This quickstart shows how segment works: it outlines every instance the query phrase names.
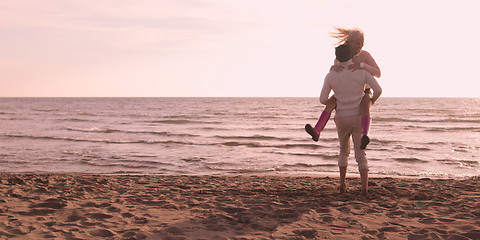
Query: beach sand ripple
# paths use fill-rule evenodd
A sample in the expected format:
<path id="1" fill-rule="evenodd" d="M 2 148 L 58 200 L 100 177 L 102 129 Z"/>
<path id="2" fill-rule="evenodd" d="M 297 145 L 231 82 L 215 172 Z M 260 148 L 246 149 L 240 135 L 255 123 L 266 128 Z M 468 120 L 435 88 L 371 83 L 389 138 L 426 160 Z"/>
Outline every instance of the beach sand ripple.
<path id="1" fill-rule="evenodd" d="M 370 183 L 370 197 L 360 196 L 360 179 L 351 177 L 347 181 L 349 188 L 346 194 L 339 194 L 337 187 L 338 179 L 329 177 L 295 176 L 260 176 L 250 175 L 226 176 L 115 175 L 46 174 L 0 174 L 0 238 L 35 239 L 53 238 L 66 239 L 480 239 L 480 178 L 463 179 L 427 179 L 371 178 Z"/>

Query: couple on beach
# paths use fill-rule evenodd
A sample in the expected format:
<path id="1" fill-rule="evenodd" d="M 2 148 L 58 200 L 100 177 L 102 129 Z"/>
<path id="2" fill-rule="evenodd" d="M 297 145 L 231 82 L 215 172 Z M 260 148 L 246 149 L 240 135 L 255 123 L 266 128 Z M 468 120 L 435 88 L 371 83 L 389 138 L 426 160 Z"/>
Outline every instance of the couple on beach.
<path id="1" fill-rule="evenodd" d="M 320 97 L 320 102 L 326 106 L 314 128 L 309 124 L 305 125 L 305 130 L 311 136 L 314 141 L 318 141 L 320 134 L 330 117 L 332 110 L 337 110 L 334 118 L 340 143 L 340 152 L 338 162 L 340 173 L 340 193 L 346 192 L 346 171 L 348 164 L 348 157 L 350 153 L 350 138 L 351 136 L 354 144 L 355 157 L 360 171 L 362 186 L 361 188 L 363 196 L 368 194 L 368 165 L 365 152 L 366 147 L 370 141 L 368 134 L 371 120 L 370 115 L 370 108 L 381 95 L 382 89 L 374 77 L 380 77 L 381 73 L 379 68 L 372 56 L 367 51 L 362 50 L 364 43 L 364 35 L 362 31 L 358 29 L 350 29 L 336 28 L 337 32 L 332 35 L 339 40 L 339 46 L 335 48 L 335 52 L 336 58 L 330 72 L 326 75 Z M 333 90 L 334 95 L 329 98 L 330 90 Z"/>

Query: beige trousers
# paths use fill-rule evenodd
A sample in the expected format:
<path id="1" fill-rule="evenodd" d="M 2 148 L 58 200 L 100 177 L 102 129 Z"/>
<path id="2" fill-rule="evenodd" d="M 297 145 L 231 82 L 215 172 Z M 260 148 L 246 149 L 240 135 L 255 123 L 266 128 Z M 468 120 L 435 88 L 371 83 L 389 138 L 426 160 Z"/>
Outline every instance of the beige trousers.
<path id="1" fill-rule="evenodd" d="M 340 145 L 340 153 L 338 161 L 338 167 L 348 167 L 348 159 L 350 152 L 350 137 L 352 137 L 353 142 L 354 146 L 355 158 L 358 165 L 359 170 L 368 170 L 368 164 L 365 151 L 360 149 L 362 133 L 361 124 L 361 117 L 359 114 L 358 116 L 344 117 L 334 117 Z"/>

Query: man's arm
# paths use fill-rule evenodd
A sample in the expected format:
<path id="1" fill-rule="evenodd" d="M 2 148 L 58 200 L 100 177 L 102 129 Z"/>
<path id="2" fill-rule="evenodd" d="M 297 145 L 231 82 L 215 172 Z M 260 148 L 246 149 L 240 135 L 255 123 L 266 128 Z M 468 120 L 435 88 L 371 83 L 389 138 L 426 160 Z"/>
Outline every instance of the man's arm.
<path id="1" fill-rule="evenodd" d="M 326 105 L 331 89 L 329 77 L 329 74 L 326 75 L 323 86 L 321 91 L 320 98 L 320 102 L 325 105 Z"/>
<path id="2" fill-rule="evenodd" d="M 373 105 L 380 96 L 382 92 L 382 89 L 378 82 L 371 74 L 367 73 L 365 75 L 366 79 L 366 83 L 373 89 L 372 103 Z"/>

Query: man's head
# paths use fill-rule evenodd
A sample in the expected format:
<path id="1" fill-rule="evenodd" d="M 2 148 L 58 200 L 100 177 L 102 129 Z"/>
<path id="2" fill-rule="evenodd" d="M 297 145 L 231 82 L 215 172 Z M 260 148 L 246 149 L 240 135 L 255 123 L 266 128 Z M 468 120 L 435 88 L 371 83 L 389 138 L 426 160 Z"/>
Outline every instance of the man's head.
<path id="1" fill-rule="evenodd" d="M 339 62 L 345 62 L 349 60 L 350 60 L 350 51 L 349 47 L 345 44 L 343 44 L 335 48 L 335 52 L 336 58 Z"/>

